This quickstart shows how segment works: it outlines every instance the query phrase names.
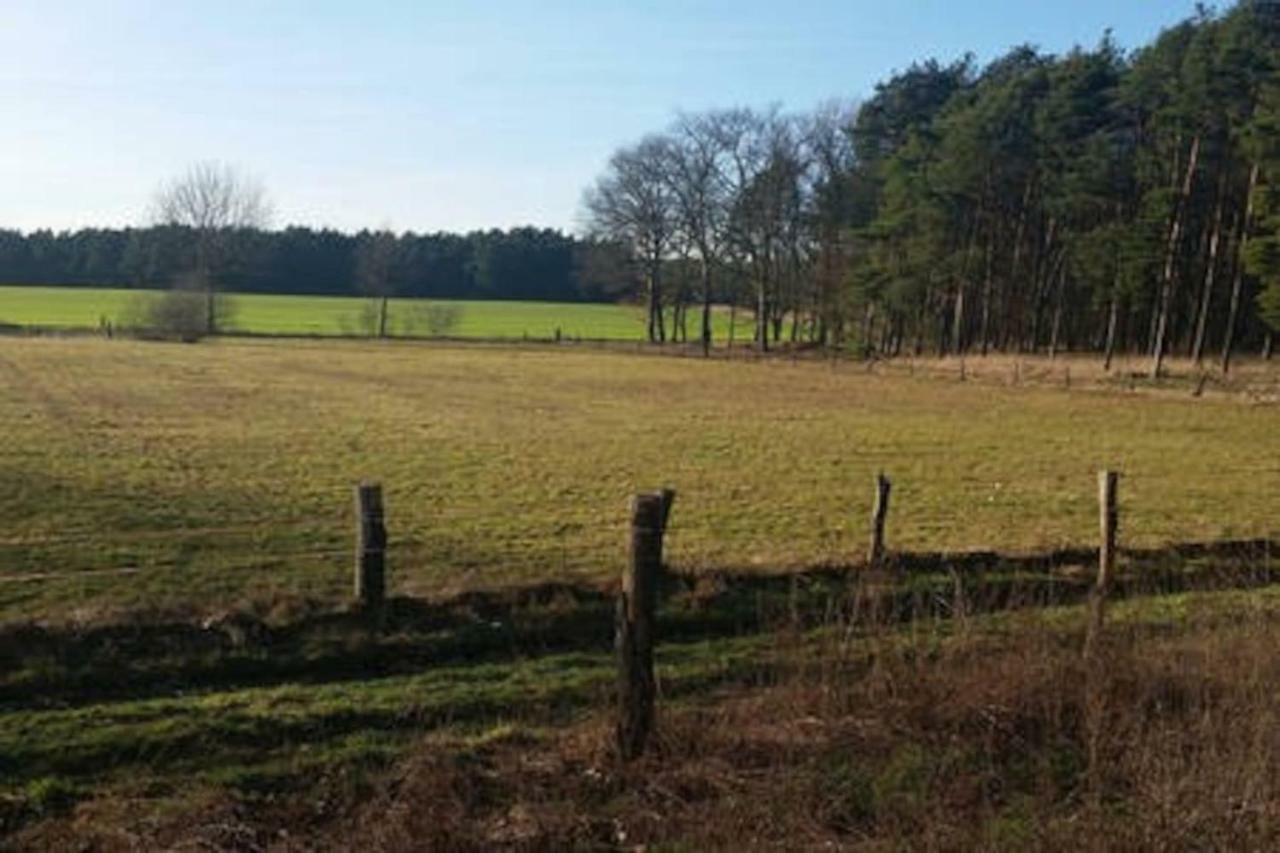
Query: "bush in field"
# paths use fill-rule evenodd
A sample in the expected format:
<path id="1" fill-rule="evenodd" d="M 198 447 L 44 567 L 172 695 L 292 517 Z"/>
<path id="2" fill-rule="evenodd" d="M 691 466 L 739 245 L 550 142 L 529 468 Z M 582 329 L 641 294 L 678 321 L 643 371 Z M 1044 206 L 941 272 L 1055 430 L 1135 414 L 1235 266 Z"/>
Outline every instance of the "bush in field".
<path id="1" fill-rule="evenodd" d="M 460 323 L 463 312 L 462 306 L 445 302 L 430 302 L 415 305 L 411 308 L 403 325 L 405 332 L 411 335 L 423 335 L 434 338 L 447 337 L 456 331 Z"/>
<path id="2" fill-rule="evenodd" d="M 424 318 L 427 334 L 432 337 L 443 337 L 455 331 L 461 320 L 462 310 L 460 306 L 442 303 L 430 303 L 423 307 Z"/>
<path id="3" fill-rule="evenodd" d="M 222 323 L 230 316 L 230 303 L 225 297 L 215 294 L 201 286 L 199 282 L 185 278 L 179 280 L 169 291 L 140 293 L 128 303 L 119 319 L 118 326 L 141 338 L 195 342 L 208 335 L 208 320 L 212 312 Z M 210 311 L 209 300 L 214 300 L 213 312 Z"/>
<path id="4" fill-rule="evenodd" d="M 357 327 L 359 334 L 373 337 L 378 335 L 380 311 L 379 306 L 376 300 L 366 300 L 361 307 L 357 323 Z"/>

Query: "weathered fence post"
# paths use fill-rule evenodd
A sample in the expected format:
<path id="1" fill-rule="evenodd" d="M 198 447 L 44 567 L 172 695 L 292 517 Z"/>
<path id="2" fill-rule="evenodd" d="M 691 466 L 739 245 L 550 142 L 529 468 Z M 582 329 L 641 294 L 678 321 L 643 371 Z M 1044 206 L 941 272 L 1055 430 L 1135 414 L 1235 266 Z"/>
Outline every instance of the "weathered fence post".
<path id="1" fill-rule="evenodd" d="M 1118 517 L 1117 497 L 1118 487 L 1118 476 L 1116 472 L 1104 470 L 1099 473 L 1100 543 L 1098 573 L 1094 588 L 1091 593 L 1088 625 L 1085 646 L 1086 659 L 1092 658 L 1102 631 L 1106 599 L 1109 593 L 1114 573 Z"/>
<path id="2" fill-rule="evenodd" d="M 625 760 L 635 759 L 642 754 L 653 724 L 656 687 L 653 664 L 654 628 L 658 582 L 662 559 L 662 540 L 666 513 L 671 507 L 665 491 L 660 493 L 636 495 L 632 502 L 629 564 L 624 572 L 615 618 L 615 644 L 618 660 L 618 721 L 616 735 L 620 755 Z"/>
<path id="3" fill-rule="evenodd" d="M 871 542 L 868 557 L 868 563 L 873 567 L 879 566 L 883 562 L 885 551 L 885 526 L 889 508 L 891 481 L 881 472 L 876 475 L 876 496 L 872 516 Z"/>
<path id="4" fill-rule="evenodd" d="M 354 592 L 358 604 L 363 610 L 378 611 L 385 599 L 385 552 L 387 541 L 381 488 L 380 484 L 363 482 L 355 487 L 357 527 L 354 580 Z"/>
<path id="5" fill-rule="evenodd" d="M 667 528 L 671 510 L 675 499 L 676 494 L 675 490 L 669 487 L 665 487 L 656 493 L 662 501 L 661 516 L 661 527 L 664 534 Z M 663 543 L 660 541 L 659 546 L 661 547 Z"/>

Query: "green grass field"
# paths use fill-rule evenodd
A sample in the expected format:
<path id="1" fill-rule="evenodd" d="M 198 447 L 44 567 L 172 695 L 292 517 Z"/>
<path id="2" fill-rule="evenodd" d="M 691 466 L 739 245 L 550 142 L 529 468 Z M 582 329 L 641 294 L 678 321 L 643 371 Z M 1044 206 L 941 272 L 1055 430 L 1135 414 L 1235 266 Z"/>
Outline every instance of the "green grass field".
<path id="1" fill-rule="evenodd" d="M 450 337 L 482 339 L 552 339 L 558 329 L 564 337 L 614 341 L 639 341 L 645 337 L 643 309 L 622 305 L 493 301 L 449 301 L 445 303 L 458 309 L 457 325 L 446 333 Z M 225 331 L 266 335 L 306 335 L 327 336 L 368 334 L 370 301 L 351 297 L 295 296 L 256 294 L 230 294 L 223 298 L 228 311 L 224 326 Z M 137 300 L 146 298 L 147 291 L 87 288 L 0 286 L 0 324 L 67 329 L 98 328 L 103 318 L 119 325 Z M 426 336 L 426 328 L 421 313 L 428 300 L 397 299 L 391 302 L 388 327 L 393 335 Z M 715 336 L 720 341 L 728 336 L 728 318 L 717 312 Z M 737 331 L 739 336 L 751 334 L 745 326 Z"/>
<path id="2" fill-rule="evenodd" d="M 336 599 L 345 593 L 352 534 L 351 485 L 364 478 L 385 486 L 394 590 L 417 595 L 562 578 L 611 579 L 624 552 L 627 500 L 636 490 L 671 484 L 679 493 L 668 552 L 684 568 L 768 571 L 861 558 L 875 472 L 885 470 L 896 483 L 889 533 L 894 547 L 915 550 L 1033 551 L 1092 543 L 1096 529 L 1095 473 L 1104 466 L 1123 471 L 1124 542 L 1140 545 L 1262 535 L 1276 531 L 1275 496 L 1280 486 L 1280 437 L 1274 408 L 1223 398 L 1161 398 L 869 375 L 860 368 L 784 362 L 744 363 L 535 348 L 484 348 L 403 343 L 233 341 L 180 345 L 86 339 L 0 339 L 0 419 L 5 425 L 0 576 L 51 575 L 38 583 L 0 585 L 0 616 L 102 606 L 207 604 L 286 592 Z M 94 571 L 139 569 L 130 583 Z"/>
<path id="3" fill-rule="evenodd" d="M 859 831 L 923 841 L 922 830 L 898 823 L 903 796 L 923 805 L 935 789 L 913 779 L 998 774 L 1002 789 L 1073 801 L 1083 741 L 1075 730 L 1029 747 L 1024 734 L 1077 718 L 1072 689 L 1087 565 L 1039 575 L 1013 559 L 962 584 L 949 567 L 910 578 L 858 580 L 814 569 L 862 561 L 875 471 L 895 479 L 888 543 L 893 550 L 1040 553 L 1096 541 L 1096 469 L 1120 468 L 1123 546 L 1276 536 L 1280 446 L 1275 407 L 1225 395 L 1005 385 L 999 375 L 875 374 L 855 364 L 676 358 L 607 350 L 405 342 L 222 339 L 196 345 L 20 336 L 0 339 L 0 845 L 51 849 L 119 843 L 164 847 L 190 842 L 190 832 L 241 832 L 205 846 L 279 843 L 279 829 L 302 833 L 299 850 L 334 839 L 391 777 L 447 787 L 418 797 L 439 833 L 468 832 L 482 848 L 506 832 L 529 766 L 567 766 L 544 783 L 561 788 L 599 766 L 613 782 L 593 793 L 569 789 L 558 809 L 604 814 L 604 830 L 652 810 L 627 805 L 630 786 L 607 765 L 612 598 L 604 591 L 624 563 L 629 495 L 667 483 L 678 489 L 666 559 L 684 578 L 661 605 L 662 759 L 697 802 L 769 803 L 747 780 L 765 775 L 823 795 L 787 808 L 845 838 L 820 815 L 846 808 Z M 1254 631 L 1250 655 L 1268 649 L 1279 609 L 1275 592 L 1205 592 L 1119 603 L 1111 614 L 1137 651 L 1179 638 L 1191 619 L 1216 638 L 1226 624 Z M 343 611 L 350 587 L 353 483 L 368 477 L 385 486 L 394 605 L 380 634 Z M 892 737 L 804 752 L 803 726 L 847 724 L 844 708 L 882 708 Z M 1221 555 L 1166 566 L 1164 555 L 1123 565 L 1134 582 L 1234 584 Z M 478 796 L 444 815 L 455 790 L 412 768 L 424 751 L 449 767 L 482 774 Z M 903 732 L 897 709 L 908 700 L 930 708 L 973 707 L 973 718 Z M 1003 677 L 936 688 L 946 701 L 916 691 L 999 653 Z M 954 746 L 995 714 L 1010 738 L 955 758 Z M 900 629 L 845 621 L 872 594 L 905 621 Z M 961 811 L 1016 830 L 1021 799 Z M 713 822 L 691 813 L 650 839 L 694 837 Z M 1030 749 L 1047 757 L 1044 774 L 996 764 Z M 1242 565 L 1252 583 L 1271 576 L 1268 548 Z M 703 752 L 682 742 L 684 731 L 714 734 Z M 863 779 L 831 763 L 852 748 Z M 1029 729 L 1020 721 L 1051 696 L 1055 703 Z M 1020 602 L 1042 608 L 1025 617 L 993 612 Z M 1194 660 L 1213 674 L 1217 659 L 1206 645 Z M 942 791 L 930 814 L 962 799 Z M 1222 659 L 1262 669 L 1228 648 Z M 1236 706 L 1228 720 L 1262 720 Z M 988 700 L 990 689 L 1026 692 Z"/>

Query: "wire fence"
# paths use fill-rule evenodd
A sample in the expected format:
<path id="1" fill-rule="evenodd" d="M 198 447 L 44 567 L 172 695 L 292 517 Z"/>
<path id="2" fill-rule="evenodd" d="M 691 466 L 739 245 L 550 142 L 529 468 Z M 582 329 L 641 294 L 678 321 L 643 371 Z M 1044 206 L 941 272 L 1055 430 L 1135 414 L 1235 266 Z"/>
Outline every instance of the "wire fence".
<path id="1" fill-rule="evenodd" d="M 306 496 L 320 510 L 308 518 L 288 511 L 219 525 L 175 518 L 164 528 L 28 526 L 27 530 L 0 531 L 0 620 L 99 604 L 182 603 L 208 607 L 283 593 L 336 601 L 350 596 L 357 557 L 356 512 L 351 487 L 333 487 Z M 612 499 L 599 498 L 601 483 L 577 496 L 434 495 L 419 488 L 387 488 L 387 594 L 430 597 L 469 589 L 557 581 L 599 584 L 615 581 L 627 562 L 629 489 L 619 488 Z M 691 465 L 665 482 L 677 492 L 665 539 L 666 564 L 676 572 L 793 572 L 818 567 L 855 567 L 867 561 L 874 488 L 866 470 L 791 480 L 774 492 L 746 487 L 723 490 L 707 488 Z M 954 554 L 983 551 L 1025 555 L 1097 547 L 1096 492 L 1092 476 L 1019 472 L 997 477 L 946 471 L 944 449 L 927 465 L 899 474 L 889 471 L 894 493 L 887 523 L 887 546 L 892 552 Z M 1179 477 L 1175 472 L 1122 471 L 1120 546 L 1149 548 L 1226 540 L 1280 541 L 1280 460 L 1270 458 L 1217 469 L 1214 478 Z"/>

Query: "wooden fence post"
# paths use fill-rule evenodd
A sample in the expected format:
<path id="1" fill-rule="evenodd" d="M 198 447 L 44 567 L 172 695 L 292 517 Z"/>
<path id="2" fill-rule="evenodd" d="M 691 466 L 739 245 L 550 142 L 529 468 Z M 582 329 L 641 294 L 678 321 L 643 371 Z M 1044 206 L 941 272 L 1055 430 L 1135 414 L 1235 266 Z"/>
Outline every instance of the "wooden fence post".
<path id="1" fill-rule="evenodd" d="M 871 541 L 868 557 L 869 564 L 873 567 L 879 566 L 884 559 L 885 549 L 885 527 L 889 506 L 891 487 L 891 481 L 881 472 L 876 475 L 876 497 L 873 510 L 872 521 Z"/>
<path id="2" fill-rule="evenodd" d="M 1098 574 L 1090 599 L 1089 618 L 1085 646 L 1085 659 L 1091 659 L 1099 642 L 1103 624 L 1105 603 L 1109 593 L 1114 573 L 1118 518 L 1117 496 L 1118 488 L 1118 476 L 1116 472 L 1104 470 L 1099 473 L 1098 480 L 1099 484 L 1100 540 Z"/>
<path id="3" fill-rule="evenodd" d="M 380 484 L 363 482 L 355 487 L 357 526 L 357 536 L 355 557 L 354 592 L 359 607 L 366 610 L 377 611 L 385 601 L 385 552 L 387 541 L 381 488 Z"/>
<path id="4" fill-rule="evenodd" d="M 675 490 L 669 487 L 665 487 L 657 492 L 661 502 L 661 527 L 664 534 L 667 528 L 671 511 L 676 495 Z M 659 546 L 661 547 L 663 543 L 660 541 Z"/>
<path id="5" fill-rule="evenodd" d="M 664 516 L 671 506 L 664 493 L 638 494 L 632 501 L 629 564 L 624 573 L 615 615 L 615 645 L 618 661 L 618 720 L 616 735 L 620 755 L 625 760 L 633 760 L 642 754 L 653 724 L 656 687 L 653 664 L 654 629 L 658 580 L 661 566 Z"/>

